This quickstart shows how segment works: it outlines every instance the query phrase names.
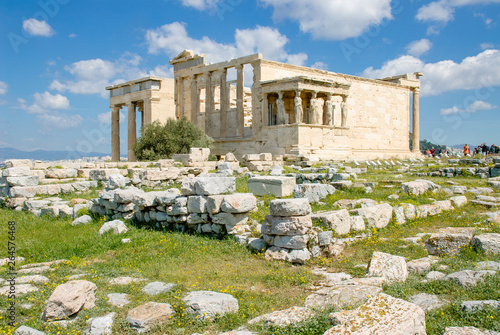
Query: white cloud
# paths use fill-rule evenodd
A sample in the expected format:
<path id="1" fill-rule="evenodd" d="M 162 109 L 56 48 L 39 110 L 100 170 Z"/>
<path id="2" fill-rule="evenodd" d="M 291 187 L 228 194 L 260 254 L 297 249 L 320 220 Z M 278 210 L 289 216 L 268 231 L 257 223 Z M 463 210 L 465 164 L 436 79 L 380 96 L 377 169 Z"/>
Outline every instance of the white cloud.
<path id="1" fill-rule="evenodd" d="M 288 54 L 285 50 L 285 46 L 288 42 L 288 38 L 277 30 L 269 27 L 258 26 L 254 29 L 235 30 L 235 42 L 231 44 L 225 44 L 219 43 L 205 36 L 200 39 L 195 39 L 189 36 L 184 24 L 179 22 L 175 22 L 146 32 L 146 37 L 149 53 L 156 54 L 163 52 L 172 58 L 181 52 L 186 49 L 190 49 L 197 53 L 201 53 L 206 54 L 209 62 L 219 62 L 234 58 L 259 52 L 267 59 L 286 62 L 298 65 L 303 65 L 307 59 L 307 55 L 303 53 L 295 54 Z"/>
<path id="2" fill-rule="evenodd" d="M 72 115 L 58 112 L 54 112 L 50 114 L 43 114 L 37 115 L 38 121 L 45 127 L 41 129 L 42 133 L 50 132 L 53 128 L 62 129 L 75 128 L 79 126 L 84 119 L 78 114 Z"/>
<path id="3" fill-rule="evenodd" d="M 479 111 L 496 109 L 498 107 L 490 104 L 490 103 L 479 100 L 476 100 L 466 108 L 464 109 L 460 109 L 459 107 L 455 106 L 445 109 L 441 109 L 440 114 L 441 115 L 452 115 L 462 113 L 475 113 Z"/>
<path id="4" fill-rule="evenodd" d="M 77 37 L 77 34 L 73 33 L 72 33 L 68 35 L 69 38 L 73 38 Z"/>
<path id="5" fill-rule="evenodd" d="M 481 43 L 480 46 L 482 50 L 491 49 L 493 49 L 494 48 L 494 44 L 492 43 Z"/>
<path id="6" fill-rule="evenodd" d="M 371 26 L 381 24 L 384 19 L 393 19 L 391 4 L 391 0 L 352 0 L 348 1 L 338 0 L 331 0 L 327 1 L 321 0 L 262 0 L 263 4 L 274 7 L 273 18 L 276 20 L 288 19 L 299 22 L 300 30 L 307 33 L 311 33 L 313 37 L 318 39 L 339 40 L 360 36 Z"/>
<path id="7" fill-rule="evenodd" d="M 421 78 L 422 86 L 422 94 L 427 95 L 438 95 L 444 92 L 461 89 L 466 90 L 476 89 L 484 87 L 500 86 L 500 77 L 495 74 L 500 72 L 500 50 L 486 50 L 477 55 L 465 58 L 459 64 L 449 59 L 434 63 L 426 63 L 415 57 L 407 55 L 388 61 L 379 69 L 374 69 L 372 66 L 364 70 L 363 75 L 370 78 L 382 78 L 406 73 L 417 72 L 423 72 L 425 76 Z"/>
<path id="8" fill-rule="evenodd" d="M 65 70 L 72 75 L 72 79 L 66 80 L 55 80 L 50 84 L 49 88 L 60 92 L 64 92 L 68 91 L 77 94 L 99 94 L 104 98 L 109 97 L 109 93 L 105 89 L 105 87 L 116 83 L 152 75 L 139 67 L 142 58 L 136 54 L 126 53 L 118 59 L 114 61 L 103 60 L 99 58 L 79 61 L 65 66 Z M 159 73 L 164 73 L 159 70 L 164 69 L 161 65 L 153 70 Z"/>
<path id="9" fill-rule="evenodd" d="M 199 10 L 204 10 L 208 8 L 214 8 L 220 0 L 181 0 L 182 5 L 187 7 L 191 7 L 196 9 Z"/>
<path id="10" fill-rule="evenodd" d="M 41 20 L 37 20 L 33 18 L 29 18 L 31 19 L 24 20 L 23 23 L 23 29 L 29 34 L 35 36 L 39 36 L 48 37 L 52 36 L 55 32 L 49 24 L 45 21 Z"/>
<path id="11" fill-rule="evenodd" d="M 413 56 L 418 57 L 424 54 L 429 51 L 432 47 L 432 43 L 427 39 L 420 39 L 422 40 L 417 40 L 410 43 L 406 48 L 408 54 Z"/>
<path id="12" fill-rule="evenodd" d="M 99 122 L 105 124 L 111 124 L 112 111 L 107 111 L 109 112 L 105 112 L 98 115 L 98 117 L 97 117 Z M 119 121 L 120 123 L 124 121 L 125 119 L 125 115 L 121 110 L 119 116 Z"/>
<path id="13" fill-rule="evenodd" d="M 454 15 L 456 7 L 461 7 L 469 5 L 483 5 L 500 3 L 500 0 L 438 0 L 420 7 L 415 18 L 420 21 L 425 22 L 430 22 L 431 24 L 427 32 L 429 34 L 435 34 L 439 32 L 439 28 L 445 25 L 450 21 L 454 19 Z M 485 21 L 488 26 L 491 22 L 491 19 L 486 19 Z"/>
<path id="14" fill-rule="evenodd" d="M 318 61 L 311 65 L 311 69 L 312 68 L 323 70 L 327 70 L 328 69 L 328 65 L 320 61 Z"/>
<path id="15" fill-rule="evenodd" d="M 8 90 L 8 86 L 6 82 L 0 81 L 0 95 L 2 95 L 6 94 L 7 90 Z"/>

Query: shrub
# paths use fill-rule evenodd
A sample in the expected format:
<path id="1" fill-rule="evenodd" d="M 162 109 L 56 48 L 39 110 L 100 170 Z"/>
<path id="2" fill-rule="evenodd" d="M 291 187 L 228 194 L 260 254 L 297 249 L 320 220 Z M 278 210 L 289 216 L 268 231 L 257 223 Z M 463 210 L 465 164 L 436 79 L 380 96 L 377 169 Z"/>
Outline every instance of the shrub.
<path id="1" fill-rule="evenodd" d="M 211 148 L 213 140 L 208 136 L 202 130 L 185 118 L 178 120 L 170 119 L 163 125 L 158 121 L 146 126 L 141 129 L 141 135 L 134 147 L 134 152 L 138 160 L 145 161 L 154 161 L 160 159 L 171 158 L 173 154 L 184 154 L 189 153 L 191 147 L 206 147 Z"/>

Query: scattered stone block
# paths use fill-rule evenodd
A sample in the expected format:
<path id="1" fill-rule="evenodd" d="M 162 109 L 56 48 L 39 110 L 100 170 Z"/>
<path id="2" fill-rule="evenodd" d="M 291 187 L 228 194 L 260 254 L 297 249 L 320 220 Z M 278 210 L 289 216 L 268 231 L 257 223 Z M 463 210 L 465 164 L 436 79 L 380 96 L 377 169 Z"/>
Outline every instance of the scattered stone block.
<path id="1" fill-rule="evenodd" d="M 313 316 L 315 314 L 309 308 L 303 307 L 298 307 L 294 306 L 286 310 L 277 311 L 260 316 L 250 320 L 248 323 L 251 324 L 262 322 L 267 326 L 285 326 L 302 322 Z"/>
<path id="2" fill-rule="evenodd" d="M 425 242 L 425 246 L 428 251 L 431 255 L 437 255 L 444 254 L 455 255 L 459 253 L 460 249 L 464 247 L 469 246 L 473 237 L 473 228 L 460 228 L 450 227 L 441 229 L 431 235 Z"/>
<path id="3" fill-rule="evenodd" d="M 393 210 L 392 206 L 388 204 L 379 204 L 381 205 L 376 205 L 368 207 L 363 208 L 356 210 L 357 214 L 361 216 L 366 220 L 369 227 L 373 227 L 378 229 L 386 227 L 389 223 L 392 218 Z"/>
<path id="4" fill-rule="evenodd" d="M 49 321 L 63 320 L 75 315 L 82 309 L 90 309 L 95 307 L 95 294 L 97 290 L 97 286 L 95 284 L 85 280 L 76 280 L 67 282 L 56 287 L 47 302 L 42 316 L 42 320 Z"/>
<path id="5" fill-rule="evenodd" d="M 142 292 L 152 296 L 167 292 L 172 290 L 176 285 L 172 283 L 156 282 L 152 282 L 148 284 L 143 288 L 142 287 Z"/>
<path id="6" fill-rule="evenodd" d="M 415 304 L 380 293 L 378 296 L 369 299 L 367 303 L 352 311 L 344 311 L 331 314 L 330 319 L 337 325 L 325 332 L 324 335 L 347 334 L 355 334 L 360 335 L 364 334 L 419 335 L 426 335 L 425 317 L 425 313 L 422 308 Z"/>
<path id="7" fill-rule="evenodd" d="M 345 285 L 341 284 L 330 287 L 325 287 L 308 296 L 305 301 L 304 306 L 311 308 L 329 308 L 331 307 L 340 309 L 344 309 L 364 303 L 370 298 L 375 296 L 382 292 L 382 287 L 363 285 Z"/>
<path id="8" fill-rule="evenodd" d="M 296 249 L 297 250 L 291 250 L 286 256 L 286 261 L 287 261 L 293 264 L 299 264 L 303 265 L 304 264 L 310 259 L 312 255 L 310 251 L 306 248 L 300 250 Z"/>
<path id="9" fill-rule="evenodd" d="M 494 300 L 482 300 L 480 301 L 463 301 L 461 307 L 464 312 L 474 313 L 475 312 L 482 310 L 486 308 L 492 308 L 496 309 L 500 308 L 500 301 Z"/>
<path id="10" fill-rule="evenodd" d="M 271 215 L 276 216 L 303 216 L 311 214 L 311 207 L 307 199 L 298 198 L 296 199 L 276 199 L 271 201 L 269 207 Z"/>
<path id="11" fill-rule="evenodd" d="M 472 270 L 464 270 L 458 272 L 452 273 L 446 276 L 445 279 L 454 281 L 461 286 L 465 288 L 472 286 L 476 286 L 480 282 L 484 280 L 486 276 L 493 275 L 497 272 L 496 271 L 490 270 L 480 270 L 476 271 Z"/>
<path id="12" fill-rule="evenodd" d="M 84 215 L 82 216 L 77 218 L 70 224 L 73 226 L 80 225 L 84 225 L 88 224 L 92 222 L 92 217 L 91 217 L 88 215 Z"/>
<path id="13" fill-rule="evenodd" d="M 14 331 L 14 335 L 46 335 L 46 333 L 42 332 L 30 327 L 24 326 L 20 326 L 22 327 L 17 328 L 15 332 Z"/>
<path id="14" fill-rule="evenodd" d="M 500 254 L 500 234 L 496 233 L 487 233 L 483 234 L 477 235 L 472 239 L 471 244 L 475 249 L 491 254 Z"/>
<path id="15" fill-rule="evenodd" d="M 115 313 L 113 312 L 101 317 L 92 318 L 87 321 L 88 326 L 89 324 L 89 329 L 87 330 L 87 334 L 90 335 L 111 335 L 112 333 L 113 319 L 115 315 Z"/>
<path id="16" fill-rule="evenodd" d="M 250 212 L 256 208 L 256 200 L 255 196 L 251 193 L 238 193 L 224 196 L 224 199 L 221 205 L 221 210 L 227 213 L 235 213 L 233 214 Z"/>
<path id="17" fill-rule="evenodd" d="M 137 332 L 141 333 L 149 331 L 152 327 L 163 324 L 171 320 L 175 312 L 170 304 L 164 303 L 149 302 L 142 305 L 136 307 L 128 312 L 126 319 L 132 329 L 136 330 Z"/>
<path id="18" fill-rule="evenodd" d="M 349 213 L 345 208 L 341 210 L 320 213 L 312 215 L 313 220 L 317 220 L 320 221 L 327 227 L 334 230 L 337 234 L 342 235 L 349 233 L 351 229 L 351 224 L 352 222 Z"/>
<path id="19" fill-rule="evenodd" d="M 312 221 L 311 216 L 287 216 L 285 217 L 281 216 L 277 216 L 267 215 L 263 224 L 261 230 L 263 234 L 272 235 L 287 235 L 291 236 L 296 235 L 305 235 L 312 227 Z"/>
<path id="20" fill-rule="evenodd" d="M 221 317 L 229 313 L 237 313 L 239 308 L 238 301 L 232 295 L 210 291 L 195 291 L 190 293 L 182 299 L 185 303 L 187 313 L 202 320 L 214 320 L 218 317 Z"/>
<path id="21" fill-rule="evenodd" d="M 322 200 L 335 192 L 335 188 L 332 185 L 315 183 L 313 184 L 299 184 L 295 186 L 293 190 L 293 194 L 294 198 L 306 198 L 311 203 L 316 203 Z"/>
<path id="22" fill-rule="evenodd" d="M 119 220 L 113 220 L 115 221 L 111 221 L 104 223 L 104 225 L 100 228 L 99 233 L 99 235 L 103 235 L 105 233 L 112 230 L 115 235 L 126 233 L 128 230 L 126 226 L 123 221 Z"/>
<path id="23" fill-rule="evenodd" d="M 294 177 L 276 176 L 265 176 L 261 177 L 253 177 L 248 180 L 248 187 L 250 191 L 254 194 L 258 196 L 263 196 L 269 194 L 273 195 L 280 198 L 289 196 L 293 194 L 293 191 L 296 184 L 296 181 Z"/>
<path id="24" fill-rule="evenodd" d="M 372 277 L 383 277 L 387 282 L 398 281 L 403 282 L 407 280 L 408 276 L 408 270 L 406 262 L 404 257 L 391 255 L 386 253 L 378 252 L 374 252 L 370 263 L 367 276 Z"/>
<path id="25" fill-rule="evenodd" d="M 444 303 L 440 301 L 437 295 L 424 293 L 420 293 L 412 296 L 409 298 L 409 302 L 413 303 L 421 307 L 425 312 L 441 307 Z"/>

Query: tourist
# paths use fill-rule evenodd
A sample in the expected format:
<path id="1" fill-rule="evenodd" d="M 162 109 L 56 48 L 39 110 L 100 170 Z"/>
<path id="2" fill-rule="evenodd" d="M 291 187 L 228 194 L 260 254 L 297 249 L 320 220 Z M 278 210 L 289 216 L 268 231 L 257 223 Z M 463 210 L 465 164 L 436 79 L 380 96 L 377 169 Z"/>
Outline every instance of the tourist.
<path id="1" fill-rule="evenodd" d="M 431 156 L 431 152 L 430 149 L 427 149 L 425 153 L 427 156 Z"/>
<path id="2" fill-rule="evenodd" d="M 470 150 L 468 144 L 465 144 L 463 148 L 463 152 L 464 156 L 470 153 Z"/>
<path id="3" fill-rule="evenodd" d="M 433 146 L 430 151 L 431 155 L 434 157 L 436 154 L 436 150 Z"/>

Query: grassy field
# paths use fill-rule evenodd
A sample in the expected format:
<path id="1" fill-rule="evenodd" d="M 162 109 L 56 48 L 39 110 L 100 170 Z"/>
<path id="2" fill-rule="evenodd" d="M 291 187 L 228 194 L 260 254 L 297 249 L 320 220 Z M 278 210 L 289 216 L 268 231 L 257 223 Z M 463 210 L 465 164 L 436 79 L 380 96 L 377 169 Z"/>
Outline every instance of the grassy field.
<path id="1" fill-rule="evenodd" d="M 87 319 L 116 311 L 113 334 L 134 334 L 125 321 L 128 310 L 148 301 L 167 302 L 174 307 L 176 314 L 171 323 L 153 329 L 152 334 L 191 334 L 197 332 L 211 334 L 236 329 L 255 317 L 272 311 L 302 305 L 304 300 L 311 292 L 308 288 L 320 279 L 309 271 L 318 266 L 325 267 L 331 272 L 346 272 L 358 277 L 364 276 L 366 269 L 355 265 L 368 263 L 374 250 L 407 257 L 407 261 L 427 256 L 427 250 L 420 244 L 413 244 L 402 239 L 421 233 L 429 234 L 440 228 L 453 226 L 474 227 L 487 231 L 500 232 L 499 226 L 485 223 L 481 214 L 487 210 L 482 206 L 469 205 L 425 219 L 417 219 L 401 226 L 393 222 L 386 229 L 369 231 L 370 236 L 347 246 L 341 256 L 336 258 L 320 258 L 304 266 L 295 266 L 279 262 L 267 262 L 262 255 L 252 254 L 228 236 L 221 239 L 204 236 L 150 230 L 127 221 L 129 232 L 118 236 L 110 234 L 99 236 L 98 231 L 103 221 L 95 221 L 90 225 L 73 227 L 70 220 L 36 216 L 26 213 L 0 208 L 0 241 L 4 241 L 1 257 L 7 254 L 7 222 L 16 221 L 17 256 L 25 257 L 28 263 L 67 259 L 66 263 L 57 266 L 55 271 L 43 273 L 51 280 L 49 284 L 34 284 L 41 290 L 20 297 L 16 300 L 18 325 L 26 325 L 50 334 L 85 334 Z M 422 282 L 422 276 L 412 275 L 407 282 L 383 286 L 385 292 L 399 298 L 406 298 L 420 292 L 439 294 L 446 302 L 444 306 L 426 314 L 428 334 L 442 335 L 445 327 L 467 325 L 500 331 L 500 310 L 489 309 L 473 314 L 466 314 L 460 310 L 460 303 L 464 300 L 500 299 L 500 276 L 495 276 L 474 288 L 466 290 L 451 282 L 445 281 Z M 40 320 L 46 301 L 56 286 L 67 281 L 70 275 L 84 274 L 83 278 L 98 286 L 96 308 L 80 312 L 76 321 L 67 327 L 49 324 Z M 210 290 L 232 294 L 239 302 L 239 312 L 214 321 L 202 322 L 189 317 L 184 311 L 182 297 L 193 290 Z M 313 206 L 314 210 L 334 210 L 333 204 L 336 200 L 367 198 L 388 202 L 392 205 L 409 201 L 417 205 L 448 198 L 444 192 L 430 193 L 417 197 L 402 194 L 398 184 L 393 188 L 385 188 L 382 183 L 373 188 L 373 193 L 367 194 L 361 189 L 339 191 L 325 199 L 322 204 Z M 330 326 L 327 319 L 330 310 L 325 310 L 312 319 L 297 325 L 285 327 L 264 327 L 260 325 L 248 327 L 261 334 L 323 334 Z M 468 247 L 457 256 L 442 256 L 435 266 L 448 265 L 446 273 L 473 268 L 476 262 L 486 260 L 500 261 L 500 257 L 477 253 Z M 177 284 L 173 291 L 152 297 L 142 293 L 141 288 L 149 281 L 160 281 Z M 113 307 L 106 302 L 108 293 L 128 293 L 131 303 L 123 308 Z M 261 222 L 268 211 L 268 206 L 271 196 L 259 198 L 259 209 L 251 214 L 252 219 Z M 121 276 L 144 278 L 148 281 L 124 286 L 110 285 L 108 280 Z M 456 183 L 470 187 L 487 186 L 486 181 L 472 177 L 453 178 Z M 378 170 L 359 177 L 372 181 L 392 179 L 393 173 Z M 15 328 L 9 327 L 4 314 L 0 320 L 0 333 L 11 334 Z M 245 179 L 241 178 L 237 181 L 237 192 L 248 192 Z M 87 194 L 71 195 L 64 198 L 78 197 L 89 198 L 97 196 L 97 190 Z M 8 301 L 5 296 L 0 296 L 0 309 L 6 309 Z M 435 182 L 447 187 L 447 178 L 431 178 Z M 399 200 L 387 200 L 390 194 L 399 194 Z M 0 269 L 0 277 L 6 278 L 6 267 Z M 21 304 L 33 304 L 32 309 L 22 309 Z M 130 238 L 132 243 L 122 244 L 121 238 Z"/>

